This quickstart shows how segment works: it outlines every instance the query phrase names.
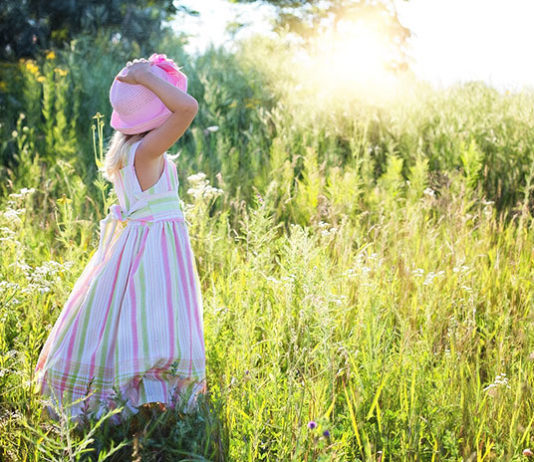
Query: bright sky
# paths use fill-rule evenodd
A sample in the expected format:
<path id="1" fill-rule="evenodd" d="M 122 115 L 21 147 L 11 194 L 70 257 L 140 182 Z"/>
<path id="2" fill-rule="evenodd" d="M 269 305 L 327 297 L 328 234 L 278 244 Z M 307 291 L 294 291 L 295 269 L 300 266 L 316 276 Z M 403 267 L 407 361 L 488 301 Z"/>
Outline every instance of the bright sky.
<path id="1" fill-rule="evenodd" d="M 411 40 L 411 53 L 414 59 L 413 68 L 418 76 L 440 86 L 460 81 L 483 80 L 500 89 L 518 89 L 523 85 L 534 85 L 534 61 L 531 49 L 534 44 L 534 28 L 531 23 L 534 18 L 534 0 L 413 0 L 407 1 L 395 0 L 401 22 L 413 31 L 414 36 Z M 272 8 L 256 5 L 235 5 L 223 0 L 186 0 L 181 2 L 200 12 L 200 18 L 188 17 L 185 23 L 176 21 L 173 27 L 178 30 L 193 34 L 188 47 L 189 52 L 201 51 L 211 42 L 231 47 L 232 39 L 225 29 L 227 23 L 235 20 L 251 24 L 236 35 L 237 39 L 256 32 L 268 34 L 269 28 L 269 17 L 272 13 Z"/>

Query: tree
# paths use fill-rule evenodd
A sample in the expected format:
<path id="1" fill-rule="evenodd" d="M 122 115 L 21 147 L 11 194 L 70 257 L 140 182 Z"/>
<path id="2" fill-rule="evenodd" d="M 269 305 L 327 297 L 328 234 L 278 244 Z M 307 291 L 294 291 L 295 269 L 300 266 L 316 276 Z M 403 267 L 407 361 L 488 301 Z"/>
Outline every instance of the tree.
<path id="1" fill-rule="evenodd" d="M 13 60 L 23 57 L 34 57 L 38 50 L 61 46 L 64 42 L 68 43 L 73 36 L 82 31 L 89 34 L 94 34 L 102 28 L 114 33 L 120 33 L 121 39 L 134 40 L 139 43 L 148 42 L 157 37 L 162 29 L 163 22 L 172 19 L 174 15 L 181 13 L 194 14 L 199 13 L 184 6 L 176 5 L 174 0 L 3 0 L 0 12 L 0 60 Z"/>
<path id="2" fill-rule="evenodd" d="M 337 33 L 340 21 L 355 21 L 362 20 L 388 40 L 397 57 L 391 61 L 390 66 L 393 70 L 406 70 L 408 66 L 408 58 L 406 50 L 407 40 L 411 35 L 411 31 L 401 24 L 392 0 L 229 0 L 233 3 L 255 3 L 260 2 L 274 6 L 277 11 L 274 27 L 275 32 L 283 30 L 299 35 L 306 45 L 314 35 L 321 33 L 325 28 L 333 28 Z"/>

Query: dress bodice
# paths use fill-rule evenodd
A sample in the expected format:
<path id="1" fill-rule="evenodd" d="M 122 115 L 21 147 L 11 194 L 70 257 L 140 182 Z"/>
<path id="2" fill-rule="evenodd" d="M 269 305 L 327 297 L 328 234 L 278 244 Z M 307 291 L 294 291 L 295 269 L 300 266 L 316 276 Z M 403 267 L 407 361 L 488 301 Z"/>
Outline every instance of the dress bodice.
<path id="1" fill-rule="evenodd" d="M 159 179 L 154 185 L 143 191 L 139 183 L 134 165 L 135 152 L 142 139 L 132 144 L 127 154 L 126 164 L 123 168 L 119 170 L 113 181 L 114 186 L 121 208 L 126 212 L 130 210 L 134 204 L 142 200 L 150 199 L 152 195 L 160 195 L 174 190 L 178 198 L 178 191 L 179 181 L 175 163 L 168 158 L 167 153 L 163 154 L 164 160 L 164 166 L 163 171 Z"/>

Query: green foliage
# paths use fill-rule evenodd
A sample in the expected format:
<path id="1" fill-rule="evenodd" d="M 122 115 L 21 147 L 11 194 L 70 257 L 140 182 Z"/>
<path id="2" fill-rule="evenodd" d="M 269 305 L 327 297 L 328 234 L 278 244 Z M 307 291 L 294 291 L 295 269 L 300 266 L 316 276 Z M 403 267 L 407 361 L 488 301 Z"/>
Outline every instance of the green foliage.
<path id="1" fill-rule="evenodd" d="M 45 401 L 31 385 L 37 355 L 97 243 L 97 224 L 114 198 L 110 186 L 97 172 L 110 131 L 106 89 L 127 55 L 102 40 L 92 46 L 82 37 L 49 61 L 20 63 L 20 80 L 10 81 L 10 102 L 1 120 L 2 178 L 0 197 L 0 459 L 5 460 L 334 460 L 433 460 L 522 460 L 522 450 L 534 444 L 532 409 L 533 347 L 530 332 L 534 292 L 532 262 L 532 217 L 533 141 L 532 93 L 500 94 L 478 83 L 438 91 L 417 85 L 413 96 L 391 104 L 372 104 L 361 95 L 329 101 L 328 110 L 308 93 L 301 95 L 283 47 L 271 42 L 249 41 L 235 55 L 213 48 L 197 59 L 186 57 L 173 40 L 165 39 L 159 49 L 183 63 L 190 78 L 190 92 L 200 101 L 200 111 L 191 128 L 176 145 L 181 204 L 186 215 L 203 297 L 209 393 L 195 413 L 146 411 L 115 426 L 112 413 L 79 426 L 67 418 L 54 421 L 44 412 Z"/>
<path id="2" fill-rule="evenodd" d="M 182 6 L 176 6 L 172 0 L 138 0 L 134 2 L 121 0 L 111 2 L 100 0 L 77 0 L 73 1 L 61 0 L 50 1 L 40 0 L 4 0 L 0 16 L 3 33 L 0 38 L 0 59 L 5 60 L 9 59 L 13 60 L 23 57 L 35 57 L 40 50 L 60 47 L 69 42 L 81 31 L 93 37 L 103 31 L 112 34 L 117 33 L 123 41 L 154 44 L 154 40 L 159 40 L 163 29 L 163 22 L 171 19 L 179 12 L 192 14 L 197 13 Z"/>

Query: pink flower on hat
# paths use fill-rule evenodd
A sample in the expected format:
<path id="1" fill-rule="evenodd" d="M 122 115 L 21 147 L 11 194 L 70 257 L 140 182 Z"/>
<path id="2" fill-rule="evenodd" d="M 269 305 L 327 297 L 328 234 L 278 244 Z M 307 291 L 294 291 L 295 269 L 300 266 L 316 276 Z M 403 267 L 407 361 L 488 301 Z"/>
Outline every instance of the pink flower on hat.
<path id="1" fill-rule="evenodd" d="M 158 54 L 154 53 L 149 57 L 148 61 L 150 62 L 157 63 L 165 62 L 169 62 L 176 66 L 176 65 L 172 59 L 168 58 L 167 58 L 165 54 Z"/>
<path id="2" fill-rule="evenodd" d="M 183 91 L 186 92 L 187 90 L 187 79 L 185 75 L 180 70 L 180 69 L 172 59 L 168 58 L 165 54 L 161 54 L 153 53 L 148 60 L 151 65 L 155 65 L 163 69 L 171 78 L 172 83 L 177 86 Z"/>

